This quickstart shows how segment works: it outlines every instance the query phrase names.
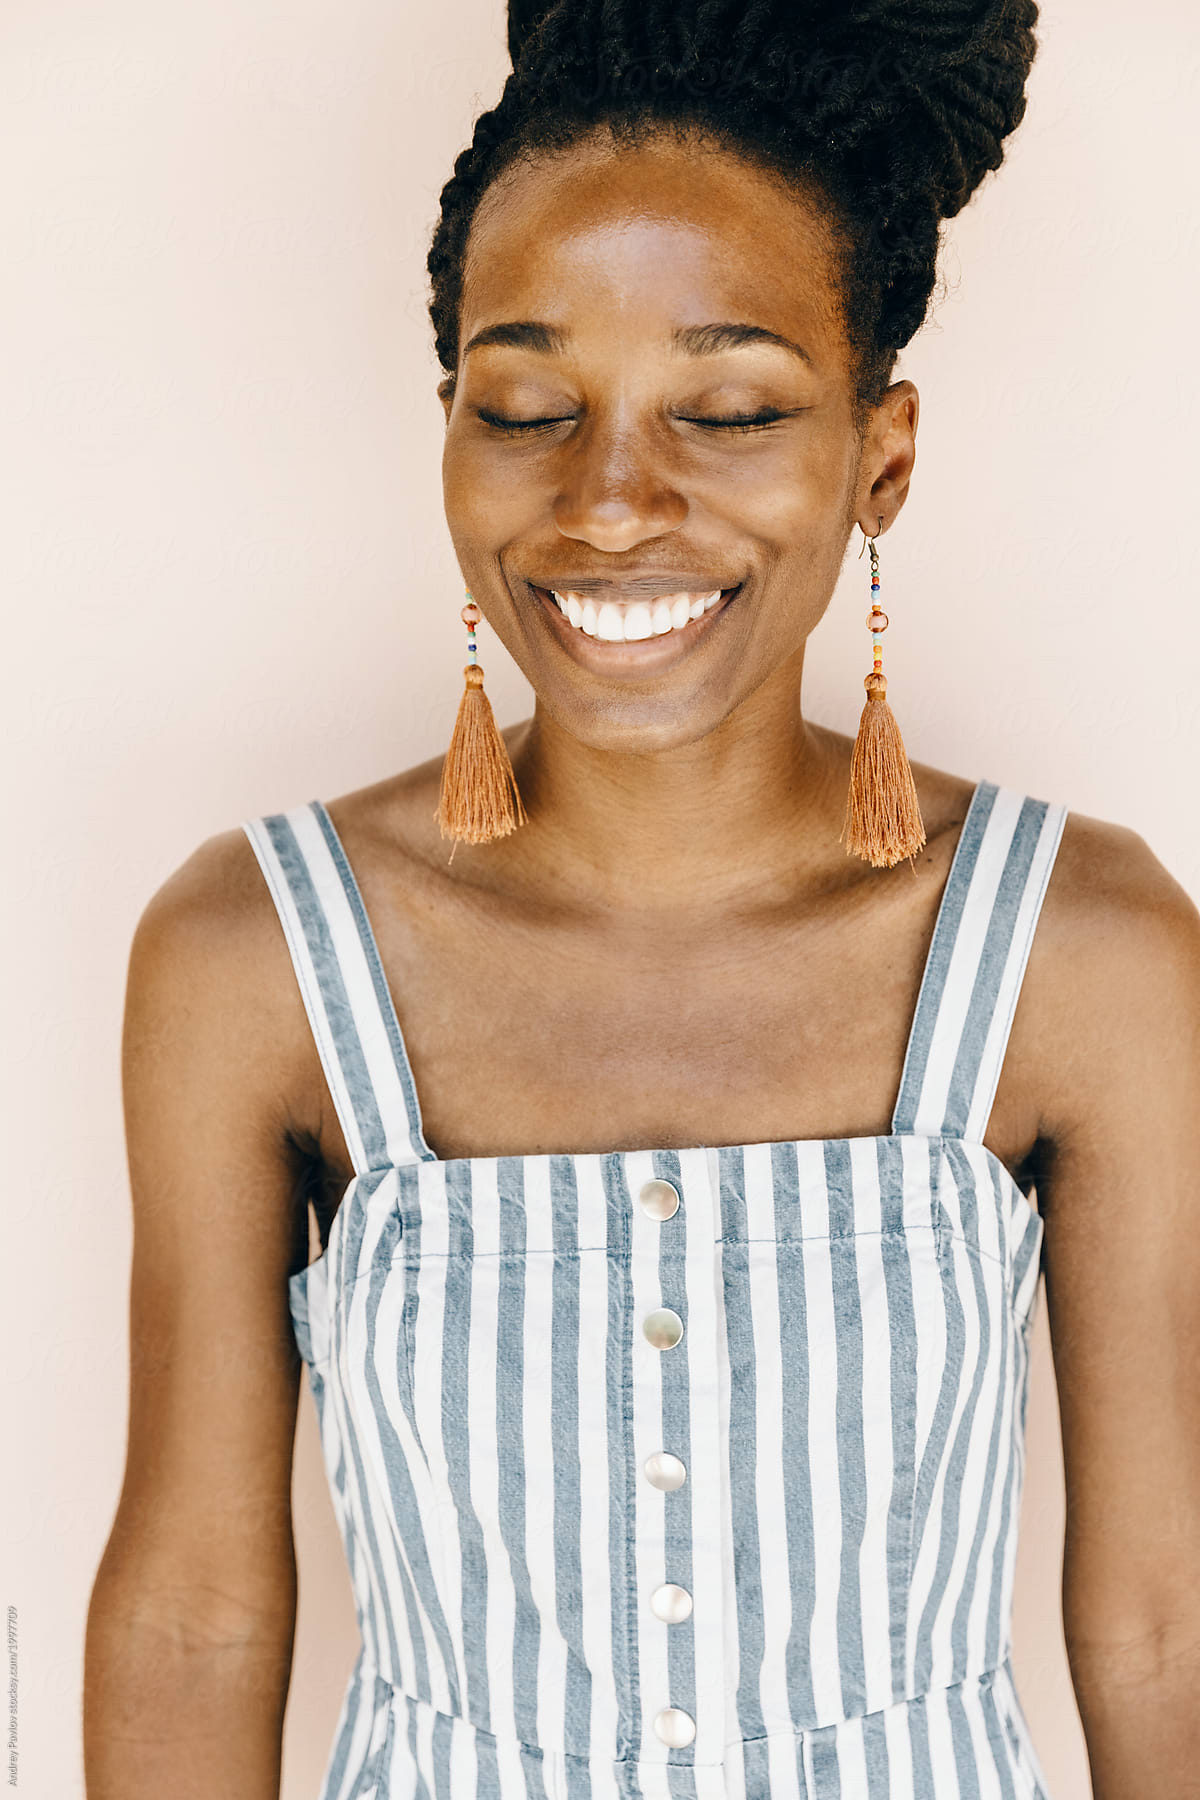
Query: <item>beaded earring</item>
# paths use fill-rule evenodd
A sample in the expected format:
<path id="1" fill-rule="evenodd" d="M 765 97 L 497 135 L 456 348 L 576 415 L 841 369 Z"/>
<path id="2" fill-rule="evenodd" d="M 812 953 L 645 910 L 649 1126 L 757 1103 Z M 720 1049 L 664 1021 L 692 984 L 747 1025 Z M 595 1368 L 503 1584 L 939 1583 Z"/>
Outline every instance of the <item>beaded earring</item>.
<path id="1" fill-rule="evenodd" d="M 879 564 L 874 540 L 864 532 L 863 549 L 870 549 L 872 607 L 866 622 L 872 634 L 874 667 L 864 681 L 867 695 L 853 751 L 845 824 L 838 840 L 846 839 L 846 850 L 870 861 L 873 866 L 891 867 L 925 845 L 926 836 L 913 777 L 897 722 L 886 700 L 887 681 L 882 672 L 882 634 L 889 620 L 879 606 Z M 877 536 L 881 533 L 883 520 L 879 515 Z"/>
<path id="2" fill-rule="evenodd" d="M 477 661 L 475 628 L 482 616 L 469 591 L 460 615 L 468 632 L 464 690 L 442 772 L 439 802 L 435 814 L 442 836 L 477 844 L 503 837 L 527 821 L 508 752 L 483 687 L 484 671 Z"/>

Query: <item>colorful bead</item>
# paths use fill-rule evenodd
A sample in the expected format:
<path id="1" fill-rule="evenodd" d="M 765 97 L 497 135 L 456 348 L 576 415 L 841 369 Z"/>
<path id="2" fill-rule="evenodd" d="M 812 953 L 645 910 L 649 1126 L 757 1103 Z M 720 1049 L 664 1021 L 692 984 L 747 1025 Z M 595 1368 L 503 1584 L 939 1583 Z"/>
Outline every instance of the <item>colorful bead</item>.
<path id="1" fill-rule="evenodd" d="M 461 619 L 469 628 L 480 622 L 482 615 L 478 606 L 471 602 L 462 607 L 460 614 Z"/>

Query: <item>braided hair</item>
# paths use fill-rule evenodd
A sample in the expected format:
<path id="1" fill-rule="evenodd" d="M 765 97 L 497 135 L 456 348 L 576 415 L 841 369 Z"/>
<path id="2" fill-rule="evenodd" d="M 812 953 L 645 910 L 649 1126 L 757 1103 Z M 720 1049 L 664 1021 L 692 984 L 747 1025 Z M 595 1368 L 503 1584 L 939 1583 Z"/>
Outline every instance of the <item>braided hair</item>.
<path id="1" fill-rule="evenodd" d="M 883 396 L 898 352 L 921 327 L 936 282 L 940 221 L 960 212 L 984 177 L 1002 162 L 1004 140 L 1024 117 L 1026 80 L 1035 54 L 1036 0 L 508 0 L 508 44 L 513 67 L 496 106 L 480 115 L 445 187 L 427 261 L 436 355 L 451 380 L 456 372 L 463 269 L 470 229 L 482 196 L 499 175 L 522 157 L 565 150 L 606 126 L 617 144 L 636 144 L 658 132 L 695 132 L 822 202 L 837 257 L 856 418 Z"/>

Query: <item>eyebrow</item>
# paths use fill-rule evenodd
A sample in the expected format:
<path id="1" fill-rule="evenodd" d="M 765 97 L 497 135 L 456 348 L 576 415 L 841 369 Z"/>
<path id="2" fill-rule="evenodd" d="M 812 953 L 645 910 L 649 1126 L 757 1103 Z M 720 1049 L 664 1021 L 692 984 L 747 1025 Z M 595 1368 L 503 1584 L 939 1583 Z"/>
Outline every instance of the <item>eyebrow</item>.
<path id="1" fill-rule="evenodd" d="M 718 354 L 726 350 L 750 345 L 767 344 L 782 348 L 810 364 L 812 359 L 804 348 L 787 337 L 759 326 L 727 322 L 678 329 L 673 333 L 672 342 L 674 348 L 694 356 Z"/>
<path id="2" fill-rule="evenodd" d="M 675 328 L 671 341 L 673 350 L 693 356 L 707 356 L 746 346 L 768 344 L 782 348 L 811 365 L 811 357 L 803 347 L 784 336 L 760 326 L 729 322 Z M 570 335 L 557 327 L 536 321 L 508 321 L 487 327 L 474 334 L 463 349 L 464 357 L 474 349 L 498 345 L 526 349 L 547 354 L 558 354 L 566 349 Z"/>

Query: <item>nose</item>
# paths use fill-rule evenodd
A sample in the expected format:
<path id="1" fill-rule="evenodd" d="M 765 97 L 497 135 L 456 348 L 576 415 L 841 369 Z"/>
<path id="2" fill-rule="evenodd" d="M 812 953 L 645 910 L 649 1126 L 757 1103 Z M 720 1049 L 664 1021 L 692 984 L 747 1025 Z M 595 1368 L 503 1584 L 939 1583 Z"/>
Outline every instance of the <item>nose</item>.
<path id="1" fill-rule="evenodd" d="M 595 419 L 572 447 L 571 459 L 552 507 L 556 524 L 562 536 L 587 543 L 604 552 L 617 553 L 678 528 L 688 516 L 688 501 L 673 483 L 654 445 L 634 431 L 602 426 Z"/>

